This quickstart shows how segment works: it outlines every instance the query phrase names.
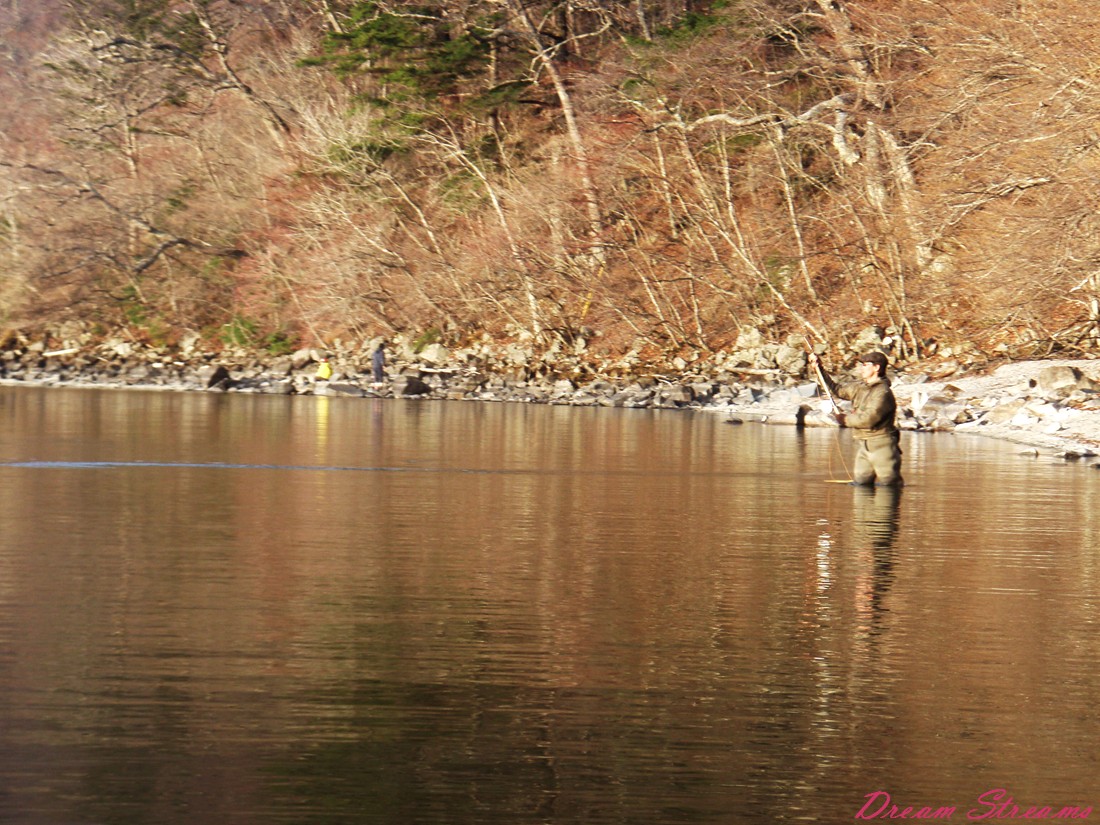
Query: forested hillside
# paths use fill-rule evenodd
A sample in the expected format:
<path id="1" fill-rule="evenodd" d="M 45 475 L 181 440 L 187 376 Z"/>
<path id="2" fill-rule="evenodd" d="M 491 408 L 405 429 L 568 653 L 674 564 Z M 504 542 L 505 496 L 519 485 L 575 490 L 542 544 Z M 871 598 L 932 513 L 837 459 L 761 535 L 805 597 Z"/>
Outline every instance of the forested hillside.
<path id="1" fill-rule="evenodd" d="M 1065 0 L 369 0 L 0 0 L 0 331 L 92 329 L 165 344 L 194 329 L 210 341 L 275 349 L 384 336 L 570 342 L 579 336 L 608 353 L 643 349 L 657 358 L 723 348 L 749 327 L 774 340 L 842 341 L 871 324 L 889 332 L 896 359 L 915 359 L 946 350 L 1012 356 L 1100 352 L 1100 253 L 1096 182 L 1100 168 L 1100 22 L 1091 3 Z"/>

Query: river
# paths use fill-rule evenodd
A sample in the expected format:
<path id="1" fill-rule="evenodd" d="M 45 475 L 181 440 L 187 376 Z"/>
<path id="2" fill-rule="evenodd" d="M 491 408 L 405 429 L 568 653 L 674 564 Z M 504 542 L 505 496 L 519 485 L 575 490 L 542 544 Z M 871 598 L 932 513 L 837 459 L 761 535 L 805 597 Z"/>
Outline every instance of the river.
<path id="1" fill-rule="evenodd" d="M 1019 447 L 971 436 L 903 433 L 907 485 L 901 493 L 837 485 L 853 452 L 847 432 L 725 422 L 722 414 L 397 400 L 0 387 L 0 821 L 38 825 L 138 823 L 422 823 L 679 825 L 683 823 L 847 822 L 923 812 L 961 821 L 1099 804 L 1100 680 L 1100 472 L 1083 465 L 1021 455 Z"/>

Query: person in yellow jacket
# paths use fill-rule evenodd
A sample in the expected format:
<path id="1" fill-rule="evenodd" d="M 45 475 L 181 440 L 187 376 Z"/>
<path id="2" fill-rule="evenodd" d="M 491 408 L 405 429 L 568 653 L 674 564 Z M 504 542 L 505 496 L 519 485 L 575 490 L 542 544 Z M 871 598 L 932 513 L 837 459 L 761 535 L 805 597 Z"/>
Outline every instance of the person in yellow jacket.
<path id="1" fill-rule="evenodd" d="M 837 412 L 837 419 L 842 427 L 849 427 L 859 446 L 852 474 L 854 483 L 902 486 L 900 437 L 896 424 L 896 400 L 892 392 L 889 379 L 886 375 L 887 359 L 883 352 L 873 351 L 860 356 L 857 360 L 858 380 L 837 384 L 824 369 L 816 353 L 810 353 L 808 357 L 828 391 L 835 396 L 852 402 L 853 408 L 848 414 Z"/>
<path id="2" fill-rule="evenodd" d="M 316 380 L 328 380 L 332 377 L 333 371 L 329 359 L 326 357 L 321 360 L 315 376 Z"/>

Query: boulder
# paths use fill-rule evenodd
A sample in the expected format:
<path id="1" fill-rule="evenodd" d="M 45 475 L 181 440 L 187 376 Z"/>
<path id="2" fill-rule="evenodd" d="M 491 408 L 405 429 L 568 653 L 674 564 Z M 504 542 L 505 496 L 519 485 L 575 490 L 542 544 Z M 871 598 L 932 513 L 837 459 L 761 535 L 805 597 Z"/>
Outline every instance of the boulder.
<path id="1" fill-rule="evenodd" d="M 416 396 L 430 393 L 431 389 L 427 383 L 422 380 L 419 376 L 409 375 L 398 375 L 393 380 L 392 384 L 394 394 L 401 396 Z"/>
<path id="2" fill-rule="evenodd" d="M 273 361 L 267 369 L 266 372 L 271 375 L 281 378 L 285 378 L 290 375 L 294 368 L 293 361 L 289 358 L 280 358 Z"/>
<path id="3" fill-rule="evenodd" d="M 362 397 L 366 394 L 362 387 L 354 384 L 337 382 L 335 383 L 329 382 L 324 394 L 333 397 Z M 321 394 L 318 390 L 316 394 Z"/>
<path id="4" fill-rule="evenodd" d="M 1077 383 L 1082 374 L 1077 369 L 1067 366 L 1048 366 L 1040 370 L 1035 383 L 1040 392 L 1047 396 L 1054 396 L 1071 392 L 1077 388 Z"/>
<path id="5" fill-rule="evenodd" d="M 658 394 L 658 402 L 660 406 L 685 406 L 691 403 L 695 400 L 694 394 L 690 386 L 682 385 L 671 385 L 666 387 L 662 387 Z"/>
<path id="6" fill-rule="evenodd" d="M 198 373 L 199 382 L 204 387 L 208 389 L 226 389 L 231 382 L 231 377 L 227 368 L 223 365 L 209 365 L 200 369 Z"/>
<path id="7" fill-rule="evenodd" d="M 801 402 L 802 398 L 799 394 L 788 389 L 783 388 L 771 391 L 767 396 L 768 402 L 773 404 L 797 406 Z"/>
<path id="8" fill-rule="evenodd" d="M 931 367 L 928 372 L 930 377 L 934 380 L 938 380 L 946 378 L 958 372 L 960 368 L 959 361 L 952 359 L 947 359 Z"/>
<path id="9" fill-rule="evenodd" d="M 438 343 L 434 343 L 427 346 L 419 352 L 418 357 L 421 361 L 434 366 L 441 366 L 447 363 L 450 358 L 450 351 L 443 345 Z"/>
<path id="10" fill-rule="evenodd" d="M 616 394 L 612 398 L 613 406 L 620 407 L 635 407 L 646 406 L 655 397 L 656 393 L 654 389 L 650 388 L 644 388 L 635 384 Z"/>
<path id="11" fill-rule="evenodd" d="M 779 369 L 790 375 L 801 375 L 805 370 L 808 362 L 806 353 L 803 348 L 798 348 L 787 345 L 780 345 L 775 352 L 775 362 Z"/>
<path id="12" fill-rule="evenodd" d="M 313 361 L 312 352 L 308 349 L 301 349 L 290 355 L 291 368 L 297 370 L 302 369 Z"/>
<path id="13" fill-rule="evenodd" d="M 854 353 L 859 354 L 874 350 L 881 350 L 884 345 L 884 330 L 876 325 L 862 329 L 857 335 L 850 348 Z"/>
<path id="14" fill-rule="evenodd" d="M 998 424 L 1010 422 L 1024 407 L 1026 400 L 1018 398 L 1005 401 L 992 408 L 984 417 L 983 420 L 992 424 Z"/>
<path id="15" fill-rule="evenodd" d="M 1086 376 L 1077 368 L 1070 366 L 1049 366 L 1041 369 L 1035 383 L 1040 392 L 1048 398 L 1055 398 L 1064 397 L 1078 390 L 1095 391 L 1100 389 L 1100 383 Z"/>
<path id="16" fill-rule="evenodd" d="M 131 383 L 141 383 L 149 380 L 155 376 L 155 371 L 147 365 L 139 364 L 130 368 L 127 373 L 127 380 Z"/>
<path id="17" fill-rule="evenodd" d="M 515 344 L 509 344 L 502 354 L 504 361 L 513 365 L 524 365 L 534 360 L 533 353 L 530 348 Z"/>
<path id="18" fill-rule="evenodd" d="M 718 385 L 710 382 L 698 382 L 690 385 L 690 389 L 697 403 L 704 404 L 709 403 L 715 396 L 718 390 Z"/>

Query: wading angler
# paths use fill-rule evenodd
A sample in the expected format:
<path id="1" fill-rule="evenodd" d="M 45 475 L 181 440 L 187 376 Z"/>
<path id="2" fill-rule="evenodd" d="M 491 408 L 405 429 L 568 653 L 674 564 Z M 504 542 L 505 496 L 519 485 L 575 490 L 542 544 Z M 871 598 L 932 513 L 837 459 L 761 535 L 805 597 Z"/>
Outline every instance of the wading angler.
<path id="1" fill-rule="evenodd" d="M 902 485 L 900 438 L 895 419 L 897 406 L 890 382 L 886 374 L 887 360 L 883 352 L 873 351 L 860 356 L 857 362 L 857 380 L 838 384 L 824 369 L 817 355 L 811 352 L 808 356 L 829 396 L 852 401 L 852 411 L 844 414 L 838 410 L 836 416 L 841 427 L 850 427 L 859 446 L 852 473 L 853 482 L 860 485 Z"/>

